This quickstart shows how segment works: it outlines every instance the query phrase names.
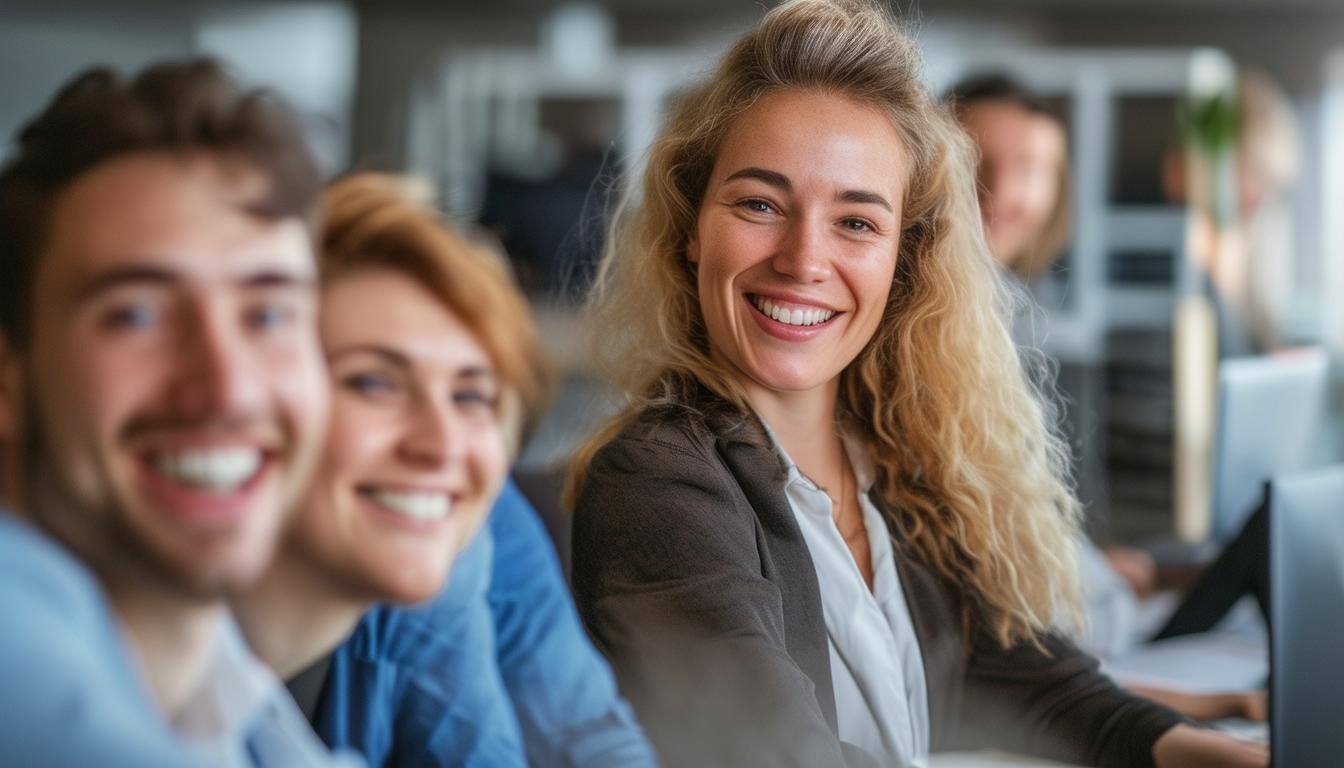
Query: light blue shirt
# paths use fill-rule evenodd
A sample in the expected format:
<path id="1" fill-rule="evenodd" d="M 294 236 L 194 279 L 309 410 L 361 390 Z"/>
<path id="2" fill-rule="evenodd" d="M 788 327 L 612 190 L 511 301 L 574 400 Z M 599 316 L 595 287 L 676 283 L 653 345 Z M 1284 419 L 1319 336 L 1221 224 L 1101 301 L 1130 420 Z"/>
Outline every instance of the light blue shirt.
<path id="1" fill-rule="evenodd" d="M 0 761 L 7 765 L 52 768 L 98 766 L 148 768 L 194 765 L 153 703 L 131 659 L 117 623 L 98 584 L 88 569 L 48 536 L 26 523 L 0 510 L 0 648 Z"/>
<path id="2" fill-rule="evenodd" d="M 57 542 L 30 524 L 0 510 L 0 683 L 0 764 L 25 768 L 104 767 L 162 768 L 184 766 L 219 768 L 331 768 L 361 765 L 355 758 L 335 759 L 318 739 L 279 682 L 247 649 L 231 618 L 224 614 L 206 672 L 171 725 L 154 705 L 116 619 L 95 576 Z"/>

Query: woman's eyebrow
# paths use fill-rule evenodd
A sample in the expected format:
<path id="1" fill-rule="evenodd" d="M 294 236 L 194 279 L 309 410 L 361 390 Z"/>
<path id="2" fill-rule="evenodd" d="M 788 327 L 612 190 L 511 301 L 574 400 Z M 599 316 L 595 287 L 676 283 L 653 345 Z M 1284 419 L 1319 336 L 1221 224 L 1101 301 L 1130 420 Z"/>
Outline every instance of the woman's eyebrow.
<path id="1" fill-rule="evenodd" d="M 478 365 L 463 368 L 458 371 L 455 377 L 460 380 L 477 380 L 489 382 L 493 382 L 497 377 L 493 368 L 487 365 Z"/>
<path id="2" fill-rule="evenodd" d="M 792 191 L 792 184 L 788 177 L 776 171 L 753 166 L 741 169 L 728 176 L 725 182 L 741 179 L 753 179 L 787 192 Z M 840 192 L 837 196 L 837 200 L 841 202 L 878 205 L 890 212 L 894 212 L 894 208 L 886 198 L 878 193 L 866 190 L 853 189 Z"/>
<path id="3" fill-rule="evenodd" d="M 732 174 L 726 178 L 725 182 L 741 179 L 754 179 L 775 187 L 787 192 L 792 190 L 792 185 L 788 177 L 778 172 L 758 167 L 747 167 Z"/>
<path id="4" fill-rule="evenodd" d="M 875 192 L 860 190 L 847 190 L 837 194 L 837 201 L 842 202 L 864 204 L 875 204 L 884 208 L 889 212 L 894 212 L 892 205 L 888 202 L 886 198 Z"/>
<path id="5" fill-rule="evenodd" d="M 412 367 L 411 359 L 399 350 L 388 346 L 375 343 L 356 343 L 335 349 L 327 357 L 332 360 L 348 355 L 359 353 L 370 354 L 380 358 L 385 362 L 394 366 L 408 369 Z"/>

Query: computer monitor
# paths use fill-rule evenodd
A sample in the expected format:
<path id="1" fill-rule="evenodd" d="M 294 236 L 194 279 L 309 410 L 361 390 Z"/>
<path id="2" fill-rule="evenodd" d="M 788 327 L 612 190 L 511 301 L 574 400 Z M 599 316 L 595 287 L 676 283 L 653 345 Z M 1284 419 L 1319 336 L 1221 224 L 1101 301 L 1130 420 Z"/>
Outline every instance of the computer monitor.
<path id="1" fill-rule="evenodd" d="M 1211 535 L 1217 542 L 1233 539 L 1250 513 L 1262 502 L 1264 484 L 1276 475 L 1308 468 L 1326 416 L 1328 359 L 1322 350 L 1313 348 L 1270 356 L 1235 358 L 1223 361 L 1219 368 L 1219 422 L 1215 460 L 1215 483 Z"/>
<path id="2" fill-rule="evenodd" d="M 1274 766 L 1344 765 L 1344 665 L 1340 656 L 1344 641 L 1344 464 L 1323 469 L 1274 478 L 1270 495 L 1271 634 L 1271 747 Z"/>

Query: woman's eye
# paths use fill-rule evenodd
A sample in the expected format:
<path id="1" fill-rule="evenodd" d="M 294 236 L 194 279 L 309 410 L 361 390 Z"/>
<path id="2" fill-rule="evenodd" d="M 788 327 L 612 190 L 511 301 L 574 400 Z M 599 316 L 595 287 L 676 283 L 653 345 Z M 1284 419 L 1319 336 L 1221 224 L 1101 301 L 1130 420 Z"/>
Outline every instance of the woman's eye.
<path id="1" fill-rule="evenodd" d="M 100 324 L 105 328 L 111 330 L 133 330 L 147 328 L 154 324 L 157 318 L 157 311 L 148 304 L 126 304 L 110 308 L 103 314 Z"/>
<path id="2" fill-rule="evenodd" d="M 853 232 L 870 232 L 875 230 L 871 223 L 863 219 L 850 217 L 842 220 L 841 225 L 846 229 Z"/>
<path id="3" fill-rule="evenodd" d="M 495 393 L 482 389 L 462 389 L 454 392 L 452 396 L 454 404 L 459 408 L 471 411 L 487 412 L 493 414 L 498 406 L 499 398 Z"/>
<path id="4" fill-rule="evenodd" d="M 394 378 L 385 374 L 373 373 L 357 373 L 346 376 L 341 379 L 341 384 L 345 389 L 359 394 L 371 396 L 392 393 L 397 390 L 398 384 Z"/>
<path id="5" fill-rule="evenodd" d="M 748 199 L 740 202 L 739 205 L 749 211 L 755 213 L 766 214 L 774 212 L 774 207 L 767 201 L 760 199 Z"/>

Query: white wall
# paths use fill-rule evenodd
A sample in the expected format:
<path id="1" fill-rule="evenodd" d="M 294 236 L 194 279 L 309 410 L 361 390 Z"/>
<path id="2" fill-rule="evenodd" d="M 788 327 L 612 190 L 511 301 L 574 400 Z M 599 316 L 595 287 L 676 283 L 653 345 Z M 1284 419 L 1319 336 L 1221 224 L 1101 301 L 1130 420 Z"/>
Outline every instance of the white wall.
<path id="1" fill-rule="evenodd" d="M 301 110 L 310 139 L 329 171 L 341 168 L 348 163 L 350 108 L 353 101 L 357 31 L 353 5 L 343 0 L 324 0 L 238 4 L 170 2 L 98 3 L 57 0 L 41 3 L 0 4 L 0 146 L 8 147 L 17 129 L 50 101 L 58 87 L 78 72 L 95 65 L 107 65 L 128 73 L 161 59 L 211 53 L 222 58 L 245 83 L 274 87 Z"/>
<path id="2" fill-rule="evenodd" d="M 190 54 L 193 43 L 191 15 L 181 8 L 161 7 L 140 10 L 81 5 L 77 10 L 55 6 L 0 6 L 0 140 L 6 148 L 17 129 L 47 103 L 61 84 L 79 71 L 96 64 L 108 64 L 121 69 L 136 69 L 158 58 Z"/>
<path id="3" fill-rule="evenodd" d="M 195 49 L 227 60 L 237 76 L 247 82 L 274 88 L 301 112 L 310 143 L 328 173 L 342 171 L 349 162 L 350 116 L 354 97 L 357 45 L 357 19 L 352 5 L 334 0 L 325 2 L 271 2 L 262 4 L 212 6 L 203 12 L 195 27 Z"/>

